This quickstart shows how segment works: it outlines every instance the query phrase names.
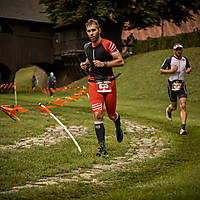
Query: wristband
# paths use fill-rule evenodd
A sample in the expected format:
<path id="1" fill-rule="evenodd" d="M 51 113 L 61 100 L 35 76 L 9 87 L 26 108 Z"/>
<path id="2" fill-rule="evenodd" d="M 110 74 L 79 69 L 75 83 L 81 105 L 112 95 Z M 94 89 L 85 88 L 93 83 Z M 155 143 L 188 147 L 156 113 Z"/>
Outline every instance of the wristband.
<path id="1" fill-rule="evenodd" d="M 104 62 L 104 67 L 107 67 L 107 61 Z"/>

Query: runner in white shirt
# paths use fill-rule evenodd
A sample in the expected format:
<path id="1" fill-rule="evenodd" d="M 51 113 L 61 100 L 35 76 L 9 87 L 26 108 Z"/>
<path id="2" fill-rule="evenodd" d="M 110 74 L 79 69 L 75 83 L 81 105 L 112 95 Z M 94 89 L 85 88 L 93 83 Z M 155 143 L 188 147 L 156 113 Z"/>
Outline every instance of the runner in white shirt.
<path id="1" fill-rule="evenodd" d="M 166 116 L 168 120 L 172 120 L 172 111 L 175 111 L 177 107 L 177 96 L 179 97 L 180 107 L 180 116 L 182 124 L 181 123 L 180 135 L 187 134 L 186 128 L 185 130 L 187 116 L 186 109 L 186 105 L 187 93 L 186 86 L 184 80 L 184 74 L 185 72 L 189 74 L 191 71 L 191 67 L 190 67 L 188 59 L 182 55 L 183 46 L 180 44 L 176 44 L 173 46 L 174 54 L 175 55 L 166 58 L 160 69 L 160 74 L 169 74 L 168 85 L 168 92 L 171 103 L 169 105 L 166 109 Z"/>

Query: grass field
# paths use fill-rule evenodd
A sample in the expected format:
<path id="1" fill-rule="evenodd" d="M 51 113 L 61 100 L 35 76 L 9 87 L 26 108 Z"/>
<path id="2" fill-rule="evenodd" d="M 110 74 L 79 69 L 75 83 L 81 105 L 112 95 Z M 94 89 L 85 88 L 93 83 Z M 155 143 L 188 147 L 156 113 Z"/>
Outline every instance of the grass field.
<path id="1" fill-rule="evenodd" d="M 98 158 L 94 155 L 97 151 L 97 141 L 94 131 L 93 116 L 89 106 L 89 101 L 87 95 L 82 95 L 77 102 L 66 103 L 63 107 L 57 106 L 52 111 L 74 135 L 82 150 L 81 155 L 71 139 L 66 138 L 64 132 L 60 129 L 54 120 L 47 115 L 42 113 L 35 106 L 40 102 L 46 104 L 52 100 L 73 94 L 75 91 L 69 90 L 65 92 L 56 92 L 53 99 L 43 93 L 32 94 L 18 93 L 18 104 L 30 110 L 17 116 L 22 120 L 15 122 L 1 111 L 0 120 L 0 199 L 32 199 L 36 200 L 63 199 L 78 199 L 91 200 L 96 199 L 113 200 L 163 200 L 168 199 L 179 200 L 195 200 L 200 199 L 200 121 L 200 96 L 199 92 L 200 84 L 199 80 L 200 74 L 200 48 L 189 48 L 184 50 L 184 55 L 188 57 L 193 70 L 191 74 L 185 76 L 188 92 L 187 109 L 188 113 L 187 128 L 189 134 L 185 136 L 178 135 L 180 127 L 179 108 L 173 114 L 173 121 L 167 121 L 165 117 L 165 109 L 169 102 L 167 91 L 167 76 L 158 74 L 160 67 L 166 57 L 172 54 L 172 50 L 155 51 L 126 58 L 125 67 L 115 68 L 115 74 L 121 71 L 122 75 L 117 79 L 118 93 L 118 104 L 117 109 L 123 121 L 122 126 L 125 132 L 123 143 L 117 143 L 113 123 L 105 116 L 104 121 L 106 132 L 106 143 L 110 158 Z M 0 105 L 14 104 L 14 94 L 0 94 Z M 73 84 L 73 86 L 88 86 L 86 78 Z M 73 130 L 74 127 L 82 133 L 76 136 L 77 132 Z"/>

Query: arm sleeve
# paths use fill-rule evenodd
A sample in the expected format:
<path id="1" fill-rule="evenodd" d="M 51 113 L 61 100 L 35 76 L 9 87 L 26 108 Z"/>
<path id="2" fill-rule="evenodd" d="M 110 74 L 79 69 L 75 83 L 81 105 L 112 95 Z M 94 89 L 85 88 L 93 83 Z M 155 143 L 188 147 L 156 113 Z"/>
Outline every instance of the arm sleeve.
<path id="1" fill-rule="evenodd" d="M 87 53 L 87 49 L 91 43 L 90 41 L 88 44 L 87 42 L 84 46 L 84 49 L 86 57 L 88 57 Z"/>
<path id="2" fill-rule="evenodd" d="M 161 67 L 161 69 L 167 69 L 165 68 L 171 69 L 171 64 L 170 66 L 171 61 L 171 57 L 167 57 L 163 63 Z"/>
<path id="3" fill-rule="evenodd" d="M 113 55 L 119 52 L 116 46 L 112 41 L 108 40 L 102 38 L 101 42 L 106 51 L 110 54 Z"/>
<path id="4" fill-rule="evenodd" d="M 110 43 L 108 47 L 109 52 L 112 56 L 113 55 L 119 52 L 115 44 L 111 41 L 110 42 Z"/>
<path id="5" fill-rule="evenodd" d="M 189 68 L 190 68 L 189 60 L 185 57 L 186 61 L 186 69 Z"/>

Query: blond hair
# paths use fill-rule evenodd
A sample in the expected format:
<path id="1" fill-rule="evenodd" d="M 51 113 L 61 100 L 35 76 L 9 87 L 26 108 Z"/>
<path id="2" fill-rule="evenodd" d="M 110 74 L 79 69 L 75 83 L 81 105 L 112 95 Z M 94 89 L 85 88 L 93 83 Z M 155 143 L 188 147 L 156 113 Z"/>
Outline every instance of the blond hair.
<path id="1" fill-rule="evenodd" d="M 89 19 L 86 23 L 85 25 L 87 29 L 88 26 L 94 25 L 99 29 L 100 28 L 99 25 L 98 21 L 94 19 Z"/>

